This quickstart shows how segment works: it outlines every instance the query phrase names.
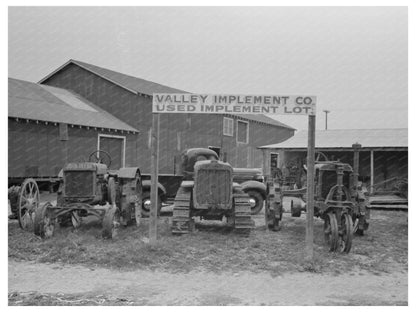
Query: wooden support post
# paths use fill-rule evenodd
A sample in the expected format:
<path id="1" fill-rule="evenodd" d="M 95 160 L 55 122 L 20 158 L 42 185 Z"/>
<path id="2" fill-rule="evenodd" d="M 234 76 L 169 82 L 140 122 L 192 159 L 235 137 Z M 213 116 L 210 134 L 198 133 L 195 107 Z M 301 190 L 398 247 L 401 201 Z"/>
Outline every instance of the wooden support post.
<path id="1" fill-rule="evenodd" d="M 353 185 L 352 187 L 354 191 L 354 193 L 355 195 L 358 189 L 358 185 L 359 169 L 359 151 L 361 147 L 361 144 L 357 143 L 356 143 L 352 145 L 352 147 L 354 152 L 353 161 Z"/>
<path id="2" fill-rule="evenodd" d="M 306 258 L 309 262 L 313 260 L 313 237 L 314 197 L 314 169 L 315 163 L 315 129 L 316 115 L 308 115 L 308 141 L 307 164 L 307 212 L 306 235 Z"/>
<path id="3" fill-rule="evenodd" d="M 269 160 L 267 151 L 266 149 L 262 149 L 263 157 L 263 171 L 264 181 L 266 188 L 269 192 L 266 195 L 266 201 L 264 204 L 264 215 L 265 219 L 266 231 L 267 233 L 269 231 L 268 224 L 268 217 L 270 205 L 270 193 L 269 195 L 270 190 L 268 186 L 270 175 L 268 172 L 268 166 L 267 164 Z"/>
<path id="4" fill-rule="evenodd" d="M 374 186 L 373 188 L 374 182 L 374 152 L 372 149 L 370 152 L 370 194 L 373 194 L 374 192 Z"/>
<path id="5" fill-rule="evenodd" d="M 157 239 L 157 218 L 158 196 L 158 170 L 159 148 L 159 114 L 153 113 L 152 119 L 151 144 L 151 205 L 149 225 L 149 240 L 150 244 L 156 243 Z"/>

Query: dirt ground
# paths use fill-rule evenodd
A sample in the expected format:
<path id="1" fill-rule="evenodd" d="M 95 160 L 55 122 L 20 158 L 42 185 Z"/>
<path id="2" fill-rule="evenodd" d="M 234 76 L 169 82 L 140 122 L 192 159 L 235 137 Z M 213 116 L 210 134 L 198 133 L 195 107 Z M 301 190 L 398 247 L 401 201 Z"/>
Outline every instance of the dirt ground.
<path id="1" fill-rule="evenodd" d="M 408 220 L 406 211 L 373 211 L 368 232 L 362 237 L 355 237 L 350 254 L 329 253 L 322 238 L 322 221 L 316 219 L 314 225 L 315 260 L 313 264 L 304 262 L 305 217 L 293 218 L 288 214 L 284 214 L 282 230 L 278 232 L 266 232 L 264 228 L 264 217 L 261 213 L 254 218 L 256 226 L 248 238 L 240 238 L 221 225 L 199 224 L 196 232 L 182 237 L 172 236 L 169 230 L 169 207 L 165 207 L 165 215 L 159 221 L 159 243 L 153 247 L 146 242 L 148 223 L 123 229 L 117 238 L 109 241 L 101 238 L 101 225 L 92 222 L 75 231 L 71 228 L 59 228 L 51 239 L 42 240 L 30 233 L 22 231 L 15 220 L 9 222 L 9 305 L 215 305 L 408 305 Z"/>
<path id="2" fill-rule="evenodd" d="M 407 305 L 407 273 L 373 275 L 369 273 L 342 274 L 337 276 L 327 274 L 295 273 L 274 277 L 269 274 L 246 272 L 217 274 L 210 272 L 192 272 L 184 274 L 140 270 L 129 272 L 99 268 L 91 269 L 81 266 L 9 261 L 9 305 L 20 305 L 32 297 L 32 305 L 37 299 L 41 303 L 43 298 L 41 294 L 49 294 L 47 304 L 65 304 L 70 305 L 80 303 L 88 305 L 104 304 L 159 305 Z"/>

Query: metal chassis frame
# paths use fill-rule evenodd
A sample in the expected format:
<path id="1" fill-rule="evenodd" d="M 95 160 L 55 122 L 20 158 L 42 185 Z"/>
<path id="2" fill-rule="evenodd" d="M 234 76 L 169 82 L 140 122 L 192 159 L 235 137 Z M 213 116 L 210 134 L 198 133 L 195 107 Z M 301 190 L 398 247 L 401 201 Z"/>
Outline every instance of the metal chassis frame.
<path id="1" fill-rule="evenodd" d="M 93 215 L 99 218 L 103 218 L 103 217 L 105 213 L 110 207 L 109 205 L 104 206 L 96 205 L 93 206 L 89 204 L 83 203 L 70 203 L 72 204 L 61 206 L 57 206 L 49 207 L 48 210 L 52 210 L 53 212 L 53 219 L 55 219 L 63 215 L 71 212 L 76 210 L 80 210 L 87 211 L 88 216 L 89 215 Z"/>

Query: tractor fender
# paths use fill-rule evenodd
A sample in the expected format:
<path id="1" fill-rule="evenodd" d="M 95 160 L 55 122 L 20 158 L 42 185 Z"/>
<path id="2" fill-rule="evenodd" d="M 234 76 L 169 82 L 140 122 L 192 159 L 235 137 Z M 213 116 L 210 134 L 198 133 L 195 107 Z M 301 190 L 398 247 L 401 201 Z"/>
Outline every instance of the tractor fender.
<path id="1" fill-rule="evenodd" d="M 140 169 L 137 167 L 123 167 L 125 168 L 120 168 L 117 172 L 118 179 L 119 178 L 121 178 L 134 179 L 138 173 L 140 176 Z"/>
<path id="2" fill-rule="evenodd" d="M 249 190 L 255 190 L 259 192 L 262 196 L 264 200 L 266 197 L 267 192 L 266 189 L 266 185 L 260 182 L 254 180 L 250 180 L 242 183 L 240 185 L 243 191 L 245 192 Z"/>
<path id="3" fill-rule="evenodd" d="M 143 180 L 142 183 L 142 187 L 143 191 L 146 191 L 151 189 L 151 180 Z M 158 194 L 162 197 L 164 197 L 166 194 L 166 189 L 162 184 L 158 182 Z"/>

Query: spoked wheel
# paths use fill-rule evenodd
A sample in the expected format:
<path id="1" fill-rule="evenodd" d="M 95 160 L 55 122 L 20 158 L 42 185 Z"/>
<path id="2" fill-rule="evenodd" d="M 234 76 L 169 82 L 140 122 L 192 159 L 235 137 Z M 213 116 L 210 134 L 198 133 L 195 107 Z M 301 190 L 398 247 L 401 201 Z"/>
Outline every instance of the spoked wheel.
<path id="1" fill-rule="evenodd" d="M 107 210 L 104 216 L 103 221 L 103 226 L 102 237 L 107 239 L 111 239 L 117 236 L 121 223 L 120 216 L 120 212 L 118 208 L 114 205 L 109 209 Z"/>
<path id="2" fill-rule="evenodd" d="M 338 249 L 340 252 L 344 252 L 347 253 L 351 250 L 353 234 L 353 224 L 351 216 L 347 213 L 343 213 L 341 216 L 341 222 L 339 230 Z"/>
<path id="3" fill-rule="evenodd" d="M 34 231 L 35 235 L 37 235 L 43 238 L 47 238 L 52 237 L 54 232 L 55 226 L 55 220 L 53 217 L 53 211 L 49 208 L 53 207 L 51 203 L 47 201 L 38 211 L 35 216 L 34 227 Z"/>
<path id="4" fill-rule="evenodd" d="M 326 214 L 325 218 L 324 229 L 324 235 L 326 243 L 329 247 L 329 251 L 336 251 L 338 244 L 338 226 L 335 214 L 331 212 Z"/>
<path id="5" fill-rule="evenodd" d="M 34 227 L 34 223 L 36 212 L 39 206 L 39 200 L 40 202 L 39 193 L 39 189 L 37 184 L 35 180 L 31 178 L 24 180 L 20 190 L 18 204 L 18 216 L 19 226 L 23 229 L 29 231 L 33 231 Z"/>

